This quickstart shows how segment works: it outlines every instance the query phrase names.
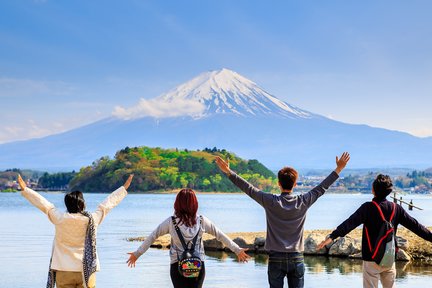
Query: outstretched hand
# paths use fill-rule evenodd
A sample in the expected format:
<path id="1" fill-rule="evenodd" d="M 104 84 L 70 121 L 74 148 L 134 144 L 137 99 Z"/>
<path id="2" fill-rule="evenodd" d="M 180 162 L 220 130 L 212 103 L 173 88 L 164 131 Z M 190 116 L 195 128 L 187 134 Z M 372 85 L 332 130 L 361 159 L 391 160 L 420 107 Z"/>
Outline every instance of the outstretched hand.
<path id="1" fill-rule="evenodd" d="M 127 190 L 129 187 L 134 176 L 134 174 L 130 174 L 128 178 L 124 184 L 123 187 Z"/>
<path id="2" fill-rule="evenodd" d="M 342 170 L 343 170 L 349 161 L 350 159 L 350 154 L 348 152 L 344 152 L 341 156 L 340 158 L 336 156 L 336 164 L 337 166 L 335 170 L 339 175 Z"/>
<path id="3" fill-rule="evenodd" d="M 238 261 L 241 262 L 248 262 L 248 259 L 252 258 L 247 254 L 246 255 L 246 250 L 247 252 L 248 248 L 241 248 L 241 250 L 237 255 Z"/>
<path id="4" fill-rule="evenodd" d="M 332 243 L 334 241 L 330 238 L 328 238 L 326 239 L 319 244 L 317 246 L 317 250 L 320 250 L 326 246 Z"/>
<path id="5" fill-rule="evenodd" d="M 18 183 L 22 191 L 27 187 L 25 182 L 22 178 L 20 174 L 18 174 L 18 179 L 17 177 Z"/>
<path id="6" fill-rule="evenodd" d="M 215 161 L 217 165 L 222 172 L 227 175 L 230 175 L 231 171 L 229 167 L 229 161 L 228 159 L 226 163 L 221 157 L 217 156 Z"/>
<path id="7" fill-rule="evenodd" d="M 132 268 L 135 267 L 136 264 L 135 264 L 137 260 L 137 257 L 132 253 L 126 253 L 130 255 L 129 259 L 127 261 L 128 267 Z"/>

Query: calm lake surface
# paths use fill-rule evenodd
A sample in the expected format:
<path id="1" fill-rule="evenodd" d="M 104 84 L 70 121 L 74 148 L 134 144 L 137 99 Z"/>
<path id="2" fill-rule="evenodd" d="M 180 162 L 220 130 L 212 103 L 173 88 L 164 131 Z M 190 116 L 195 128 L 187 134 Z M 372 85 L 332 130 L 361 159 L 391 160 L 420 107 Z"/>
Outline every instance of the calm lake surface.
<path id="1" fill-rule="evenodd" d="M 161 222 L 172 214 L 175 195 L 130 194 L 119 206 L 112 210 L 100 227 L 98 234 L 98 250 L 101 263 L 101 270 L 97 275 L 98 288 L 131 287 L 172 287 L 169 275 L 169 261 L 168 250 L 151 249 L 138 260 L 136 269 L 129 269 L 126 264 L 127 253 L 135 250 L 141 243 L 125 241 L 127 237 L 146 236 Z M 45 287 L 54 231 L 54 227 L 44 214 L 30 204 L 18 193 L 0 193 L 0 287 Z M 199 194 L 200 213 L 206 216 L 225 232 L 246 232 L 265 231 L 265 217 L 263 209 L 244 194 Z M 233 254 L 209 252 L 206 261 L 206 277 L 204 287 L 239 287 L 258 288 L 267 287 L 267 257 L 259 256 L 244 264 L 236 262 Z M 361 261 L 321 257 L 306 257 L 306 274 L 305 287 L 362 287 Z M 317 201 L 308 212 L 305 229 L 332 229 L 345 219 L 362 203 L 371 199 L 369 195 L 326 194 Z M 412 264 L 398 263 L 397 287 L 431 287 L 432 266 L 423 266 L 417 263 Z M 432 226 L 432 196 L 405 196 L 406 200 L 414 199 L 414 204 L 425 209 L 421 211 L 415 210 L 408 212 L 426 226 Z M 108 194 L 85 194 L 87 205 L 91 212 Z M 62 193 L 40 193 L 58 207 L 64 207 Z"/>

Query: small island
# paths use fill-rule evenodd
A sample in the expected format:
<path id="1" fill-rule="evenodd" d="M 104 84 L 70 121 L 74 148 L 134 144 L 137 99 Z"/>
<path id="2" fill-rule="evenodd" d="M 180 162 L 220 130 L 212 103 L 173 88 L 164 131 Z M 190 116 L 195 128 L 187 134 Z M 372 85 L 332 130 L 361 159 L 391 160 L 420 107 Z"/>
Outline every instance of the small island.
<path id="1" fill-rule="evenodd" d="M 229 160 L 231 167 L 247 180 L 265 191 L 277 191 L 277 184 L 275 174 L 257 160 L 245 160 L 228 151 L 215 148 L 193 151 L 189 150 L 154 148 L 143 146 L 131 148 L 127 147 L 117 152 L 114 158 L 102 157 L 89 166 L 81 168 L 69 183 L 70 189 L 92 192 L 111 192 L 124 182 L 125 177 L 130 174 L 135 174 L 134 179 L 129 190 L 133 192 L 158 192 L 171 191 L 186 187 L 205 192 L 233 192 L 238 190 L 227 178 L 223 176 L 214 161 L 217 155 Z"/>

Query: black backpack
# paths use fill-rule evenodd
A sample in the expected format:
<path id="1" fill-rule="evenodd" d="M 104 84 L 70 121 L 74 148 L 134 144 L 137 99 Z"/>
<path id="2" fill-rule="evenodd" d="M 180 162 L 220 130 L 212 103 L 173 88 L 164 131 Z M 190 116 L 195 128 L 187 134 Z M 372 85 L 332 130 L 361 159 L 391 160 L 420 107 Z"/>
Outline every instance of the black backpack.
<path id="1" fill-rule="evenodd" d="M 395 215 L 396 205 L 397 204 L 393 203 L 393 209 L 389 220 L 386 220 L 382 211 L 380 207 L 376 202 L 372 201 L 372 202 L 377 208 L 380 214 L 382 221 L 378 235 L 375 244 L 374 249 L 371 245 L 370 239 L 368 233 L 367 227 L 365 227 L 366 235 L 369 247 L 372 254 L 372 258 L 374 262 L 383 267 L 392 267 L 395 261 L 395 257 L 396 251 L 394 229 L 392 222 L 394 215 Z"/>
<path id="2" fill-rule="evenodd" d="M 195 252 L 195 247 L 197 242 L 200 231 L 198 231 L 194 238 L 186 244 L 185 240 L 177 224 L 174 216 L 172 216 L 172 221 L 178 236 L 180 240 L 184 250 L 181 256 L 177 255 L 178 259 L 178 270 L 180 274 L 184 277 L 189 278 L 195 278 L 199 276 L 202 266 L 202 261 L 199 256 L 199 253 Z M 201 216 L 200 218 L 200 225 L 201 223 Z M 188 245 L 191 244 L 191 246 Z"/>

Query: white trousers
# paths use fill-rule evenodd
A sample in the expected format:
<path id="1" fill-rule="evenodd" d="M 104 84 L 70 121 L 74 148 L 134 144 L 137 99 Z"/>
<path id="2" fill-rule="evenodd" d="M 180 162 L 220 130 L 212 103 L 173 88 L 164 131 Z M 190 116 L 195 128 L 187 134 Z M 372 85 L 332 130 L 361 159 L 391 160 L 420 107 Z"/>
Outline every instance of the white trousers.
<path id="1" fill-rule="evenodd" d="M 372 261 L 363 261 L 363 288 L 378 288 L 378 283 L 380 279 L 383 288 L 394 288 L 396 287 L 395 283 L 396 273 L 395 263 L 391 268 L 386 267 L 382 267 Z"/>

